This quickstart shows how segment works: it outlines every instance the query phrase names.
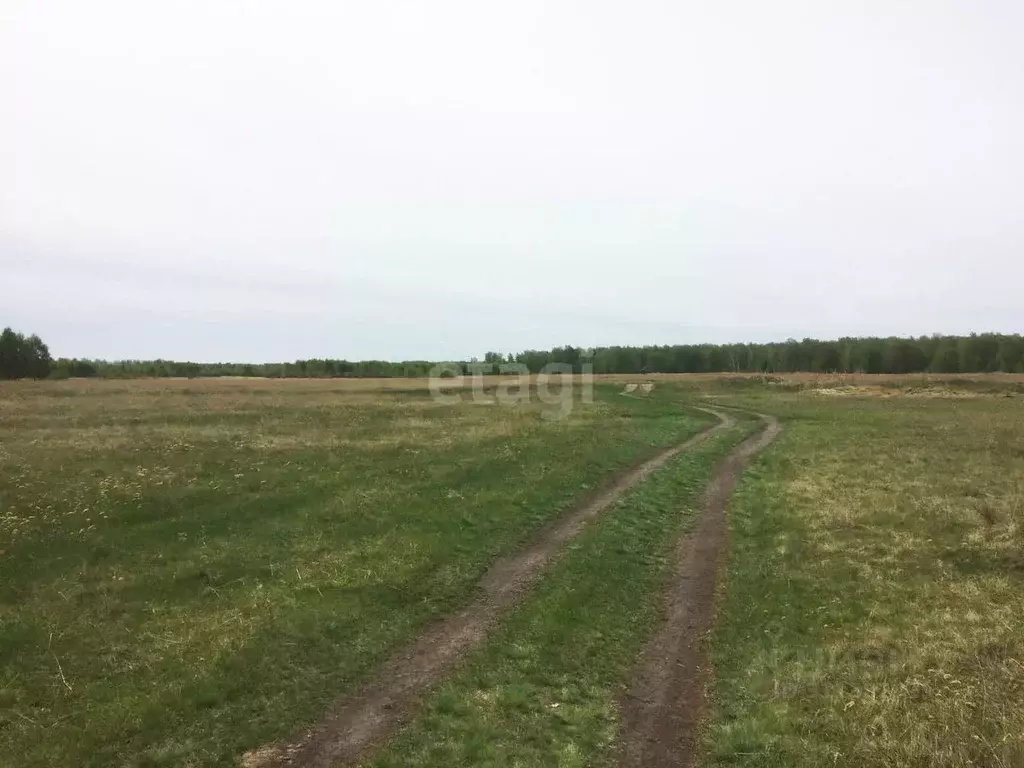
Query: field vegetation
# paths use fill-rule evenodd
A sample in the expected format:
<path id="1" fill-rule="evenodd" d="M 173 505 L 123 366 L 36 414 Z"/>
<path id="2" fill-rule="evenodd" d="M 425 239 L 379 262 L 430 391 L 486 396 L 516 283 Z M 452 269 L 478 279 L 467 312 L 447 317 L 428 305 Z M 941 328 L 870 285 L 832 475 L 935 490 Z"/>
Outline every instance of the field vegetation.
<path id="1" fill-rule="evenodd" d="M 1017 387 L 991 382 L 809 388 L 787 392 L 752 390 L 726 401 L 779 414 L 788 426 L 780 439 L 748 473 L 732 505 L 733 543 L 718 628 L 712 640 L 717 708 L 705 735 L 708 764 L 788 768 L 830 765 L 1012 768 L 1024 764 L 1024 482 L 1024 398 Z"/>
<path id="2" fill-rule="evenodd" d="M 684 412 L 674 402 L 626 398 L 599 386 L 595 404 L 578 406 L 562 421 L 543 418 L 550 407 L 534 399 L 515 408 L 473 403 L 440 407 L 425 392 L 352 389 L 347 382 L 148 381 L 6 383 L 0 394 L 0 760 L 12 766 L 229 765 L 246 750 L 314 721 L 331 701 L 371 672 L 382 656 L 429 621 L 463 603 L 486 566 L 618 469 L 698 431 L 711 417 Z"/>
<path id="3" fill-rule="evenodd" d="M 678 456 L 590 523 L 481 645 L 426 697 L 421 712 L 369 759 L 374 766 L 614 765 L 620 760 L 621 706 L 640 648 L 658 625 L 672 544 L 692 526 L 702 491 L 718 461 L 756 426 L 742 411 L 776 414 L 785 430 L 746 470 L 730 506 L 731 544 L 721 574 L 718 625 L 704 641 L 713 665 L 710 714 L 700 734 L 702 763 L 717 766 L 993 766 L 1024 766 L 1024 383 L 1020 376 L 809 374 L 764 376 L 602 376 L 591 406 L 578 401 L 566 419 L 547 418 L 561 406 L 532 399 L 511 407 L 472 402 L 439 406 L 421 379 L 276 381 L 265 379 L 11 382 L 0 389 L 0 764 L 16 766 L 235 765 L 249 749 L 291 738 L 377 671 L 386 655 L 471 598 L 478 579 L 497 557 L 515 551 L 616 471 L 699 432 L 713 417 L 680 406 L 702 402 L 738 408 L 737 423 Z M 624 398 L 622 384 L 655 381 Z"/>

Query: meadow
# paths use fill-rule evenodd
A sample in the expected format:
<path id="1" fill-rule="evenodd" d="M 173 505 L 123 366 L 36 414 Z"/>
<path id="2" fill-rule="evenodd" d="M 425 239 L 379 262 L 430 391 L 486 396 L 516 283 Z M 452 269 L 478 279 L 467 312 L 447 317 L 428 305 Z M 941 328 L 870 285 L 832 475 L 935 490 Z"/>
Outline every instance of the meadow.
<path id="1" fill-rule="evenodd" d="M 828 765 L 1010 768 L 1024 764 L 1024 481 L 1024 390 L 1019 379 L 874 385 L 832 384 L 780 392 L 751 391 L 724 399 L 746 407 L 772 409 L 788 426 L 779 440 L 748 473 L 732 504 L 733 543 L 718 626 L 710 644 L 716 670 L 714 692 L 718 705 L 705 733 L 706 765 L 792 768 Z"/>
<path id="2" fill-rule="evenodd" d="M 709 427 L 712 416 L 685 406 L 707 403 L 736 407 L 736 422 L 671 460 L 591 522 L 489 634 L 426 698 L 411 721 L 367 760 L 374 766 L 620 765 L 623 698 L 642 645 L 659 624 L 674 542 L 695 524 L 703 488 L 723 457 L 758 426 L 744 411 L 778 415 L 785 430 L 747 469 L 729 507 L 730 543 L 719 581 L 718 624 L 701 641 L 714 665 L 698 763 L 719 766 L 1018 766 L 1024 761 L 1024 377 L 602 376 L 592 404 L 578 403 L 564 420 L 535 398 L 514 406 L 436 403 L 420 381 L 185 380 L 18 382 L 0 385 L 0 766 L 160 766 L 239 765 L 250 750 L 294 736 L 377 672 L 388 654 L 472 599 L 482 574 L 624 469 Z M 623 382 L 656 381 L 655 390 L 622 396 Z"/>
<path id="3" fill-rule="evenodd" d="M 618 389 L 599 388 L 594 402 L 560 420 L 544 418 L 551 407 L 536 400 L 513 407 L 482 404 L 437 405 L 418 381 L 405 391 L 333 381 L 155 381 L 4 383 L 0 396 L 0 763 L 14 766 L 233 765 L 242 753 L 316 718 L 335 697 L 357 684 L 390 649 L 465 600 L 488 565 L 616 471 L 698 431 L 711 417 L 684 411 L 672 402 L 618 397 Z"/>

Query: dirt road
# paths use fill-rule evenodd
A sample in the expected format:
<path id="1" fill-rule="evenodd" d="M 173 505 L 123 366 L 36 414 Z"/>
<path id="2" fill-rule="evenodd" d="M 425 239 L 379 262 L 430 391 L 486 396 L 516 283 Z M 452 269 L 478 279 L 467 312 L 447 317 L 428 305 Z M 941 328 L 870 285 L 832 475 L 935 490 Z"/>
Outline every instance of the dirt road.
<path id="1" fill-rule="evenodd" d="M 762 416 L 765 426 L 761 432 L 744 441 L 719 463 L 703 497 L 701 511 L 692 531 L 680 540 L 675 553 L 672 576 L 664 591 L 663 602 L 664 620 L 642 651 L 628 694 L 620 701 L 622 720 L 620 764 L 624 768 L 686 768 L 693 765 L 697 755 L 700 723 L 706 708 L 706 688 L 711 674 L 703 639 L 714 623 L 716 579 L 722 556 L 726 550 L 728 532 L 726 506 L 740 476 L 751 458 L 774 441 L 782 429 L 774 417 Z"/>
<path id="2" fill-rule="evenodd" d="M 425 692 L 446 675 L 453 665 L 483 642 L 501 615 L 524 597 L 549 564 L 586 525 L 625 493 L 673 458 L 735 422 L 729 415 L 713 409 L 700 408 L 716 416 L 720 422 L 679 445 L 663 451 L 638 466 L 617 476 L 606 486 L 577 505 L 539 533 L 528 547 L 498 560 L 480 581 L 480 595 L 466 608 L 437 622 L 412 642 L 396 651 L 384 662 L 378 674 L 359 691 L 340 700 L 320 723 L 289 745 L 270 745 L 244 755 L 243 762 L 248 768 L 277 768 L 281 766 L 300 766 L 312 768 L 355 764 L 406 722 L 417 709 Z"/>

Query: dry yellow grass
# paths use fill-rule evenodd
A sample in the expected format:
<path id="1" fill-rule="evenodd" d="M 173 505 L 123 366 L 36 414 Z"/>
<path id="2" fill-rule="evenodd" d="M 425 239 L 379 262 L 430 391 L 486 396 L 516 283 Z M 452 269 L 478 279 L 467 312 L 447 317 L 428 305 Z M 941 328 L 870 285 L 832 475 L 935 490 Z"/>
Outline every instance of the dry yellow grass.
<path id="1" fill-rule="evenodd" d="M 1020 397 L 926 395 L 890 390 L 894 396 L 878 397 L 874 387 L 839 398 L 808 392 L 748 396 L 751 407 L 773 408 L 789 420 L 788 429 L 757 471 L 741 487 L 734 503 L 735 547 L 721 623 L 714 642 L 719 709 L 707 739 L 713 765 L 791 768 L 828 765 L 1014 768 L 1024 764 L 1024 502 L 1024 412 Z"/>

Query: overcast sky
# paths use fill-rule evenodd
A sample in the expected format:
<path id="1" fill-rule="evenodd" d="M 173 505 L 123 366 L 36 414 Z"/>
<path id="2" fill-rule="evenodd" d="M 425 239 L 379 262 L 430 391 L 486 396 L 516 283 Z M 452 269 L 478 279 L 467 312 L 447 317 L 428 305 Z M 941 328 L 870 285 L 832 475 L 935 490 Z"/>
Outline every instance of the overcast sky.
<path id="1" fill-rule="evenodd" d="M 0 324 L 42 335 L 56 356 L 270 361 L 314 356 L 442 359 L 563 344 L 675 343 L 1024 329 L 1024 4 L 1016 0 L 801 1 L 569 0 L 313 1 L 3 0 L 0 20 Z"/>

